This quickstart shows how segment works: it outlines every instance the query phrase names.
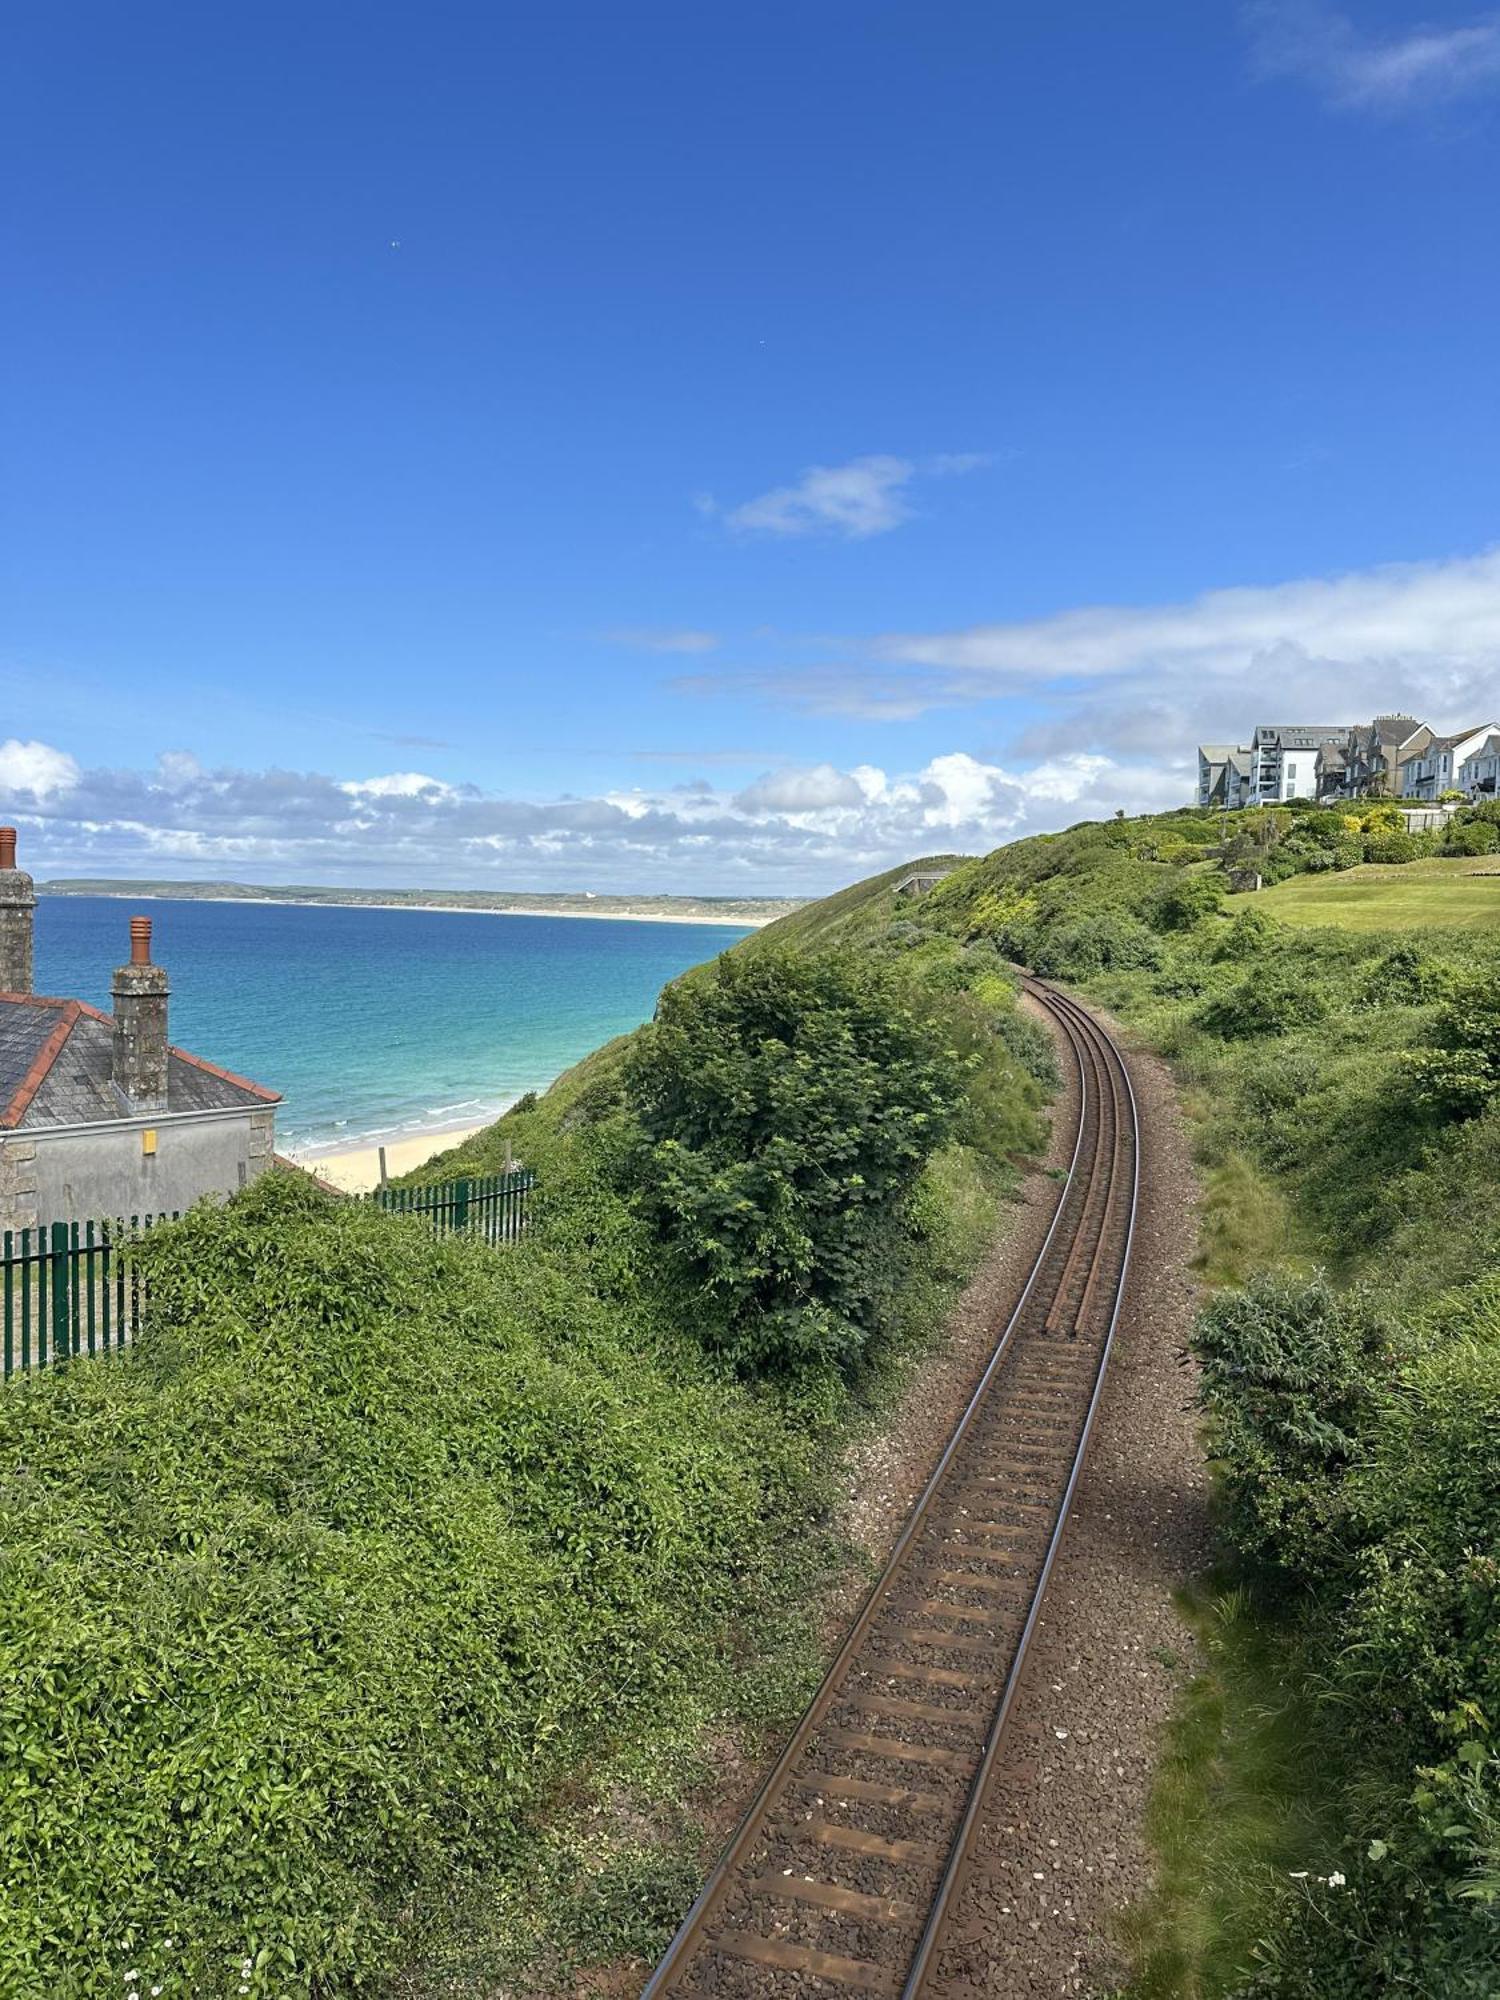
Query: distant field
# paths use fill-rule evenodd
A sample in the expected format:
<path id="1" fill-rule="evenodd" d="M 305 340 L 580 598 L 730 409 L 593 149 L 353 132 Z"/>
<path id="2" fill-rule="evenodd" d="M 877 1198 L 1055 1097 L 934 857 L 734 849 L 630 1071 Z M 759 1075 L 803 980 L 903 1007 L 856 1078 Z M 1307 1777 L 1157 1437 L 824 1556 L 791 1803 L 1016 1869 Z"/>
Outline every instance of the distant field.
<path id="1" fill-rule="evenodd" d="M 1500 855 L 1468 859 L 1429 859 L 1398 866 L 1366 864 L 1343 872 L 1297 876 L 1257 894 L 1229 897 L 1226 904 L 1232 909 L 1252 903 L 1288 923 L 1305 926 L 1335 926 L 1366 931 L 1443 927 L 1454 928 L 1500 928 Z"/>

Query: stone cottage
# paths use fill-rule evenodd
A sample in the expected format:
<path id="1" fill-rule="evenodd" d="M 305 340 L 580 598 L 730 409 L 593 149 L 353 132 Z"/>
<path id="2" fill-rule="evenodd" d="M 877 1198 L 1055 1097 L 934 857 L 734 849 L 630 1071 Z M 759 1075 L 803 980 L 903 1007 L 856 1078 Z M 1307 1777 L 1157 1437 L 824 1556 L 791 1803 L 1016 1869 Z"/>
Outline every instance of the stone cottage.
<path id="1" fill-rule="evenodd" d="M 273 1164 L 276 1093 L 171 1045 L 168 1039 L 169 978 L 152 960 L 150 918 L 130 918 L 130 959 L 114 972 L 112 1016 L 80 1000 L 37 995 L 33 990 L 34 883 L 16 864 L 16 829 L 0 827 L 0 1229 L 179 1211 L 206 1194 L 231 1194 Z"/>

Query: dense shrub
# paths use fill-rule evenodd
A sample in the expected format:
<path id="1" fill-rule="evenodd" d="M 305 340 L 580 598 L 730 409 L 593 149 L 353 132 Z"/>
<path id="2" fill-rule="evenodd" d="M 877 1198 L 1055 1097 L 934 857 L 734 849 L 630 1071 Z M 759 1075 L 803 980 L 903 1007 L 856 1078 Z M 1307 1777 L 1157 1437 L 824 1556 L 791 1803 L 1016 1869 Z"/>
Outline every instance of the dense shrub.
<path id="1" fill-rule="evenodd" d="M 1152 900 L 1147 909 L 1147 917 L 1153 928 L 1163 932 L 1177 932 L 1189 930 L 1204 917 L 1218 913 L 1226 887 L 1223 876 L 1199 873 L 1168 884 Z"/>
<path id="2" fill-rule="evenodd" d="M 1391 865 L 1405 864 L 1420 858 L 1429 848 L 1422 837 L 1408 832 L 1400 825 L 1378 828 L 1366 836 L 1364 852 L 1367 862 Z"/>
<path id="3" fill-rule="evenodd" d="M 1037 929 L 1031 941 L 1030 961 L 1033 969 L 1045 976 L 1081 979 L 1106 970 L 1150 967 L 1162 962 L 1161 944 L 1147 925 L 1130 915 L 1101 912 L 1081 917 L 1075 921 Z"/>
<path id="4" fill-rule="evenodd" d="M 1500 826 L 1480 819 L 1450 822 L 1442 835 L 1441 852 L 1446 855 L 1461 857 L 1476 857 L 1492 854 L 1500 850 Z"/>
<path id="5" fill-rule="evenodd" d="M 1460 1119 L 1477 1115 L 1500 1095 L 1500 984 L 1488 977 L 1463 983 L 1440 1010 L 1436 1024 L 1436 1047 L 1413 1054 L 1409 1064 L 1421 1099 Z"/>
<path id="6" fill-rule="evenodd" d="M 1451 991 L 1454 981 L 1451 965 L 1407 939 L 1389 948 L 1369 969 L 1356 988 L 1357 1003 L 1368 1007 L 1391 1006 L 1420 1006 L 1434 1001 Z"/>
<path id="7" fill-rule="evenodd" d="M 1207 1002 L 1198 1016 L 1210 1032 L 1227 1039 L 1279 1036 L 1298 1029 L 1314 1026 L 1326 1018 L 1330 1007 L 1318 986 L 1299 974 L 1295 965 L 1273 963 L 1250 971 L 1230 991 Z"/>
<path id="8" fill-rule="evenodd" d="M 514 1860 L 527 1812 L 587 1755 L 683 1702 L 707 1674 L 775 1517 L 806 1502 L 798 1461 L 771 1415 L 682 1355 L 665 1367 L 628 1313 L 591 1293 L 555 1254 L 527 1245 L 501 1259 L 276 1174 L 223 1209 L 202 1208 L 152 1240 L 146 1258 L 155 1327 L 124 1360 L 82 1363 L 7 1389 L 0 1402 L 0 1730 L 7 1760 L 0 1844 L 0 1992 L 24 2000 L 151 1992 L 185 2000 L 232 1994 L 326 1996 L 382 1975 L 411 1944 L 414 1911 L 439 1909 L 456 1871 Z"/>
<path id="9" fill-rule="evenodd" d="M 1209 1420 L 1211 1448 L 1219 1469 L 1225 1533 L 1238 1556 L 1284 1581 L 1296 1583 L 1338 1568 L 1347 1558 L 1347 1501 L 1343 1484 L 1380 1381 L 1393 1365 L 1390 1338 L 1367 1298 L 1336 1293 L 1325 1278 L 1302 1281 L 1271 1274 L 1256 1277 L 1244 1290 L 1217 1295 L 1200 1318 L 1194 1342 L 1202 1367 L 1200 1395 Z"/>
<path id="10" fill-rule="evenodd" d="M 645 1138 L 640 1163 L 642 1197 L 679 1264 L 705 1338 L 747 1369 L 854 1363 L 879 1326 L 900 1273 L 902 1203 L 957 1116 L 968 1066 L 934 1020 L 922 1018 L 901 998 L 893 977 L 866 958 L 763 951 L 726 957 L 705 975 L 670 987 L 627 1067 L 630 1102 Z"/>

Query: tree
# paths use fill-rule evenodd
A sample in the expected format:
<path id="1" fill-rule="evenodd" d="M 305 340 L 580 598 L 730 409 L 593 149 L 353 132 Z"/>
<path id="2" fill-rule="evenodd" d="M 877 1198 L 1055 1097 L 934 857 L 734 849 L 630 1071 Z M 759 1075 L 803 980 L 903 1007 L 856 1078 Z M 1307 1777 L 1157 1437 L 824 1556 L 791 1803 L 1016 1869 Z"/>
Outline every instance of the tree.
<path id="1" fill-rule="evenodd" d="M 962 1099 L 966 1066 L 937 1021 L 922 1019 L 903 1001 L 890 973 L 856 957 L 763 950 L 724 958 L 710 971 L 670 986 L 629 1070 L 627 1093 L 644 1135 L 643 1196 L 692 1294 L 703 1337 L 749 1369 L 788 1369 L 811 1363 L 851 1363 L 877 1329 L 900 1274 L 906 1202 L 928 1157 L 949 1131 Z"/>

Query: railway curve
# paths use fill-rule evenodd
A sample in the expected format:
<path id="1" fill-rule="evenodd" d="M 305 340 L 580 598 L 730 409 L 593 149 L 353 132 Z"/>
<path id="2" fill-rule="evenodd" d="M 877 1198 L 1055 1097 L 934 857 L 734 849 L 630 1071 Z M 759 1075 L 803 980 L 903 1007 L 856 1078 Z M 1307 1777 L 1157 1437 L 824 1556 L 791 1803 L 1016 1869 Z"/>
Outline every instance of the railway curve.
<path id="1" fill-rule="evenodd" d="M 1109 1033 L 1072 998 L 1030 977 L 1025 988 L 1053 1017 L 1072 1055 L 1078 1088 L 1076 1142 L 1055 1214 L 1020 1295 L 938 1463 L 813 1699 L 643 1991 L 642 2000 L 764 2000 L 813 1993 L 852 2000 L 930 2000 L 943 1928 L 1006 1727 L 1083 1464 L 1107 1372 L 1133 1242 L 1140 1172 L 1139 1122 L 1127 1067 Z"/>

